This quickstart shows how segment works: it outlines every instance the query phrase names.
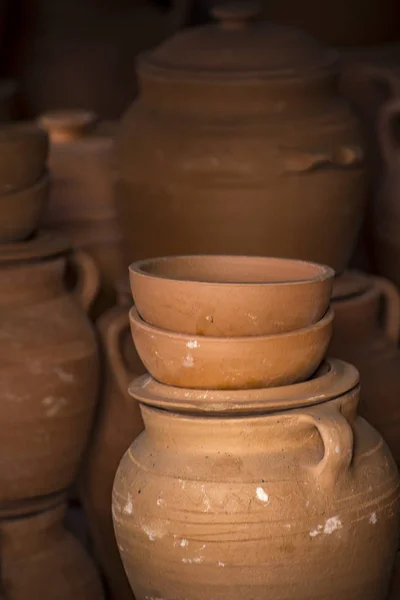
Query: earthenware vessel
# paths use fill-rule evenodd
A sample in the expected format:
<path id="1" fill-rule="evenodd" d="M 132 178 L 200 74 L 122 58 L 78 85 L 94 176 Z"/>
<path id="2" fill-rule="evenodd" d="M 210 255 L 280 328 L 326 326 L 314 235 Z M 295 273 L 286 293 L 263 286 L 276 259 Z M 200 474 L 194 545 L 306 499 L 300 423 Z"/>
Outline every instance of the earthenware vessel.
<path id="1" fill-rule="evenodd" d="M 95 316 L 115 303 L 115 290 L 116 282 L 127 274 L 123 258 L 121 239 L 121 235 L 117 221 L 113 187 L 113 138 L 96 129 L 97 116 L 88 111 L 55 111 L 42 115 L 38 122 L 49 132 L 51 142 L 49 163 L 53 178 L 51 195 L 44 221 L 49 226 L 63 232 L 72 242 L 75 248 L 82 249 L 89 253 L 96 262 L 101 274 L 102 282 L 102 291 L 94 311 Z"/>
<path id="2" fill-rule="evenodd" d="M 153 377 L 164 384 L 181 387 L 200 389 L 243 389 L 271 387 L 295 383 L 306 379 L 314 373 L 325 355 L 332 333 L 333 312 L 329 310 L 323 318 L 314 325 L 281 334 L 262 336 L 230 337 L 215 337 L 192 335 L 170 332 L 148 324 L 140 318 L 136 309 L 132 308 L 129 313 L 132 334 L 138 353 L 146 368 Z"/>
<path id="3" fill-rule="evenodd" d="M 82 107 L 94 110 L 104 118 L 118 118 L 135 95 L 137 86 L 134 70 L 135 57 L 140 50 L 153 47 L 176 30 L 185 22 L 190 0 L 173 0 L 169 2 L 146 0 L 116 0 L 112 2 L 102 0 L 94 4 L 91 0 L 59 0 L 55 2 L 47 0 L 21 0 L 18 7 L 19 16 L 11 42 L 14 46 L 12 54 L 13 71 L 20 83 L 21 108 L 28 116 L 33 117 L 47 110 Z"/>
<path id="4" fill-rule="evenodd" d="M 80 302 L 88 309 L 98 290 L 98 275 L 93 261 L 83 254 L 69 255 L 69 246 L 62 239 L 47 233 L 42 233 L 28 242 L 3 245 L 0 249 L 0 305 L 1 309 L 0 370 L 0 395 L 2 399 L 2 409 L 0 415 L 0 516 L 30 513 L 54 502 L 54 496 L 63 495 L 73 482 L 87 441 L 92 423 L 97 395 L 98 377 L 98 363 L 97 348 L 94 332 Z M 74 296 L 65 290 L 64 275 L 67 261 L 76 270 L 78 282 Z"/>
<path id="5" fill-rule="evenodd" d="M 29 600 L 33 599 L 48 600 L 102 600 L 104 596 L 100 580 L 93 563 L 74 536 L 63 528 L 62 521 L 65 511 L 65 506 L 61 505 L 46 511 L 34 514 L 26 517 L 0 521 L 1 547 L 3 582 L 7 596 L 10 600 Z"/>
<path id="6" fill-rule="evenodd" d="M 26 239 L 37 230 L 48 199 L 49 187 L 49 176 L 46 171 L 32 186 L 10 193 L 0 195 L 0 243 L 18 242 Z"/>
<path id="7" fill-rule="evenodd" d="M 138 402 L 128 394 L 129 383 L 137 376 L 143 374 L 145 370 L 135 350 L 130 333 L 128 312 L 133 303 L 127 279 L 119 284 L 119 304 L 100 317 L 97 323 L 97 328 L 100 334 L 103 363 L 101 389 L 97 419 L 80 478 L 80 488 L 88 519 L 96 555 L 102 566 L 113 598 L 117 600 L 132 600 L 133 596 L 121 560 L 115 538 L 111 510 L 111 502 L 113 482 L 120 461 L 124 453 L 133 441 L 144 428 Z"/>
<path id="8" fill-rule="evenodd" d="M 333 283 L 334 271 L 328 267 L 300 261 L 271 258 L 231 256 L 182 256 L 147 260 L 132 264 L 129 268 L 131 287 L 136 307 L 142 319 L 150 324 L 166 330 L 197 335 L 225 337 L 278 334 L 309 326 L 320 320 L 328 309 Z"/>
<path id="9" fill-rule="evenodd" d="M 0 128 L 0 197 L 4 194 L 8 194 L 28 188 L 34 185 L 44 173 L 48 154 L 48 136 L 42 129 L 31 123 L 25 122 L 3 124 Z"/>
<path id="10" fill-rule="evenodd" d="M 395 286 L 385 279 L 349 272 L 349 278 L 358 283 L 358 291 L 354 294 L 349 293 L 345 296 L 333 298 L 333 307 L 335 315 L 332 340 L 329 349 L 329 355 L 336 356 L 355 365 L 360 373 L 362 384 L 360 414 L 381 433 L 391 450 L 396 461 L 400 466 L 400 411 L 398 404 L 400 393 L 400 353 L 398 346 L 400 331 L 400 296 Z M 359 287 L 362 281 L 363 288 Z"/>
<path id="11" fill-rule="evenodd" d="M 337 271 L 343 270 L 350 256 L 362 216 L 365 198 L 361 148 L 355 119 L 338 93 L 336 82 L 338 70 L 337 54 L 295 29 L 256 22 L 257 13 L 247 2 L 231 7 L 213 8 L 216 24 L 189 29 L 173 37 L 154 51 L 141 57 L 138 66 L 141 94 L 122 119 L 116 138 L 117 197 L 125 239 L 127 262 L 159 256 L 190 254 L 216 254 L 294 257 L 329 265 Z"/>
<path id="12" fill-rule="evenodd" d="M 113 489 L 113 518 L 120 551 L 135 597 L 140 600 L 147 597 L 236 600 L 271 598 L 275 600 L 302 600 L 310 597 L 310 580 L 313 600 L 336 600 L 341 597 L 356 600 L 386 600 L 398 542 L 399 512 L 399 475 L 388 448 L 378 433 L 357 415 L 358 374 L 354 367 L 338 361 L 332 361 L 311 380 L 291 386 L 265 390 L 204 392 L 180 389 L 180 401 L 197 398 L 199 412 L 182 413 L 173 408 L 177 403 L 166 400 L 167 410 L 147 406 L 149 376 L 136 379 L 130 392 L 141 401 L 145 432 L 133 443 L 120 464 Z M 237 399 L 234 404 L 238 414 L 232 412 L 232 394 Z M 253 394 L 259 409 L 254 409 Z M 159 389 L 169 389 L 154 382 Z M 285 569 L 289 559 L 292 568 Z M 158 398 L 151 400 L 158 407 Z"/>
<path id="13" fill-rule="evenodd" d="M 374 239 L 376 267 L 379 273 L 392 280 L 400 288 L 400 238 L 399 234 L 400 218 L 400 204 L 398 198 L 400 187 L 400 169 L 398 165 L 398 158 L 400 154 L 400 148 L 398 140 L 398 121 L 400 114 L 400 100 L 396 99 L 389 102 L 382 107 L 379 120 L 379 133 L 380 147 L 384 162 L 384 167 L 381 184 L 374 212 L 374 229 L 373 233 Z"/>

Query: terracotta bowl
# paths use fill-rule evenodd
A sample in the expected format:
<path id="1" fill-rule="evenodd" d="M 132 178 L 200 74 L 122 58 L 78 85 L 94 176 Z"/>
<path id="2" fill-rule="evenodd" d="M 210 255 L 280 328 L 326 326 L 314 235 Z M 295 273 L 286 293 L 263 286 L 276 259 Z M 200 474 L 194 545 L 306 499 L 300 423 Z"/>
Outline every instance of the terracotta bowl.
<path id="1" fill-rule="evenodd" d="M 319 321 L 328 309 L 333 283 L 334 271 L 329 267 L 303 261 L 261 257 L 227 256 L 211 256 L 186 256 L 151 259 L 135 263 L 130 266 L 130 283 L 136 307 L 143 320 L 150 324 L 169 331 L 198 335 L 227 337 L 269 335 L 301 329 Z"/>
<path id="2" fill-rule="evenodd" d="M 141 319 L 135 307 L 130 310 L 131 331 L 139 355 L 149 373 L 158 381 L 167 385 L 198 389 L 246 389 L 288 385 L 306 380 L 315 372 L 323 359 L 330 340 L 332 331 L 333 312 L 330 308 L 325 316 L 315 324 L 295 331 L 276 335 L 262 336 L 233 337 L 229 338 L 197 336 L 170 332 L 148 324 Z"/>
<path id="3" fill-rule="evenodd" d="M 11 123 L 0 127 L 0 196 L 7 194 L 33 186 L 41 176 L 45 170 L 49 146 L 47 133 L 37 126 L 30 123 Z"/>
<path id="4" fill-rule="evenodd" d="M 46 172 L 33 186 L 24 189 L 20 191 L 5 195 L 0 195 L 0 242 L 3 243 L 21 241 L 29 237 L 37 228 L 48 197 L 49 183 L 49 176 Z"/>

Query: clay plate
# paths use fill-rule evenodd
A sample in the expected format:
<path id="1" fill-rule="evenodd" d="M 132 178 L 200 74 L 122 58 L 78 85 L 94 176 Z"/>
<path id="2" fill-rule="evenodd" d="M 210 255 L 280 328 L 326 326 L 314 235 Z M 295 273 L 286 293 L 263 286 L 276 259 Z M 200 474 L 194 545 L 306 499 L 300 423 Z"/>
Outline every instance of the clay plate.
<path id="1" fill-rule="evenodd" d="M 37 228 L 48 198 L 49 186 L 49 176 L 46 171 L 33 186 L 24 189 L 10 194 L 0 196 L 0 242 L 4 243 L 22 241 L 29 237 Z"/>
<path id="2" fill-rule="evenodd" d="M 263 413 L 314 405 L 339 397 L 347 392 L 359 383 L 359 374 L 354 366 L 336 359 L 327 359 L 310 380 L 295 385 L 242 391 L 243 390 L 202 390 L 184 389 L 161 384 L 147 374 L 134 379 L 129 388 L 129 394 L 143 404 L 178 412 L 223 414 L 228 413 L 244 414 L 251 413 Z"/>
<path id="3" fill-rule="evenodd" d="M 261 257 L 227 256 L 203 256 L 199 255 L 151 259 L 135 263 L 130 266 L 130 283 L 136 307 L 143 320 L 150 324 L 165 330 L 196 335 L 229 337 L 267 335 L 281 333 L 304 328 L 319 321 L 327 311 L 332 290 L 334 273 L 332 268 L 302 261 Z"/>
<path id="4" fill-rule="evenodd" d="M 325 316 L 317 323 L 308 327 L 291 332 L 268 336 L 253 336 L 228 338 L 195 336 L 169 332 L 145 323 L 138 314 L 136 308 L 132 308 L 130 312 L 131 331 L 139 355 L 146 368 L 155 379 L 162 383 L 173 386 L 200 389 L 244 389 L 259 388 L 292 384 L 306 379 L 314 373 L 322 361 L 330 341 L 332 330 L 333 312 L 330 308 Z"/>

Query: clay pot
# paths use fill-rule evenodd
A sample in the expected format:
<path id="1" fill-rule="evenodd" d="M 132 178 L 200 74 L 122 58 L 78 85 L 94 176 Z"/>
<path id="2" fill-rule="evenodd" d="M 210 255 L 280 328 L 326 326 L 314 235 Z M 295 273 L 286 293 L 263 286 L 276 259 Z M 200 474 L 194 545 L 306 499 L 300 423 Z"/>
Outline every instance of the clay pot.
<path id="1" fill-rule="evenodd" d="M 166 331 L 147 324 L 139 316 L 134 307 L 129 312 L 133 339 L 140 357 L 149 373 L 160 382 L 173 386 L 201 389 L 244 389 L 270 387 L 290 384 L 304 380 L 311 376 L 319 366 L 324 356 L 331 338 L 333 315 L 331 310 L 317 323 L 308 327 L 290 332 L 270 336 L 218 337 L 194 336 Z"/>
<path id="2" fill-rule="evenodd" d="M 46 171 L 34 185 L 12 193 L 0 195 L 0 243 L 17 242 L 27 239 L 37 228 L 48 199 L 49 185 L 49 176 Z"/>
<path id="3" fill-rule="evenodd" d="M 334 272 L 328 267 L 299 261 L 270 258 L 219 256 L 184 256 L 146 260 L 134 264 L 129 267 L 131 286 L 136 308 L 143 320 L 150 324 L 169 331 L 198 335 L 226 337 L 277 334 L 303 328 L 315 323 L 323 317 L 328 308 L 332 289 Z"/>
<path id="4" fill-rule="evenodd" d="M 355 365 L 360 372 L 362 386 L 360 414 L 380 432 L 388 444 L 396 461 L 400 466 L 400 411 L 398 407 L 400 394 L 400 353 L 398 346 L 400 331 L 400 297 L 395 287 L 389 281 L 379 278 L 368 276 L 363 277 L 355 273 L 353 279 L 357 283 L 358 291 L 341 298 L 332 298 L 335 315 L 332 340 L 329 350 L 330 355 L 336 356 Z M 364 286 L 360 287 L 362 281 Z"/>
<path id="5" fill-rule="evenodd" d="M 145 431 L 131 446 L 120 464 L 113 490 L 113 517 L 119 548 L 135 597 L 139 600 L 149 597 L 236 600 L 270 598 L 285 600 L 309 598 L 312 580 L 312 600 L 336 600 L 341 597 L 356 600 L 385 600 L 397 549 L 399 518 L 399 477 L 390 452 L 378 433 L 357 416 L 358 374 L 353 367 L 333 362 L 327 370 L 340 366 L 333 378 L 337 382 L 332 393 L 332 376 L 324 372 L 308 382 L 280 389 L 281 410 L 274 409 L 277 389 L 263 390 L 263 412 L 256 414 L 242 405 L 243 414 L 233 415 L 228 411 L 225 415 L 186 414 L 142 406 Z M 211 392 L 221 405 L 226 392 Z M 241 395 L 244 406 L 248 392 L 241 391 Z M 191 390 L 181 390 L 182 401 L 186 392 L 191 396 Z"/>
<path id="6" fill-rule="evenodd" d="M 350 256 L 362 217 L 365 198 L 361 149 L 355 120 L 336 90 L 337 55 L 297 30 L 253 21 L 257 15 L 248 2 L 235 7 L 213 11 L 219 23 L 191 29 L 179 34 L 139 60 L 137 68 L 142 93 L 123 118 L 116 139 L 117 197 L 125 240 L 127 262 L 159 256 L 190 254 L 215 254 L 293 257 L 329 265 L 339 272 L 343 270 Z"/>
<path id="7" fill-rule="evenodd" d="M 5 194 L 9 194 L 33 186 L 44 173 L 48 152 L 48 136 L 43 130 L 31 123 L 10 123 L 0 127 L 0 197 Z"/>
<path id="8" fill-rule="evenodd" d="M 400 114 L 400 100 L 394 100 L 384 105 L 381 110 L 379 122 L 380 130 L 380 146 L 384 161 L 384 172 L 374 212 L 374 239 L 376 266 L 379 273 L 390 279 L 399 287 L 400 283 L 400 239 L 399 235 L 400 219 L 400 205 L 398 201 L 398 196 L 400 188 L 400 169 L 398 165 L 399 148 L 398 135 L 398 126 Z"/>
<path id="9" fill-rule="evenodd" d="M 82 253 L 68 257 L 68 247 L 64 241 L 49 234 L 42 234 L 26 243 L 3 245 L 0 250 L 0 304 L 2 319 L 0 346 L 0 395 L 2 399 L 0 418 L 0 516 L 26 514 L 54 503 L 54 497 L 65 493 L 74 480 L 91 428 L 97 395 L 98 375 L 98 362 L 96 340 L 91 326 L 80 303 L 88 310 L 98 290 L 98 275 L 93 261 Z M 78 281 L 75 298 L 65 290 L 64 275 L 67 259 L 74 264 Z"/>
<path id="10" fill-rule="evenodd" d="M 0 521 L 2 566 L 4 587 L 9 600 L 30 600 L 34 599 L 49 600 L 102 600 L 104 597 L 100 581 L 93 564 L 74 536 L 65 530 L 62 524 L 66 506 L 62 505 L 47 511 L 21 518 Z"/>
<path id="11" fill-rule="evenodd" d="M 128 384 L 145 370 L 135 350 L 130 333 L 128 312 L 132 302 L 128 282 L 124 280 L 120 286 L 119 305 L 108 311 L 98 320 L 97 325 L 101 340 L 103 353 L 103 378 L 101 386 L 100 404 L 96 423 L 83 467 L 80 486 L 97 557 L 103 568 L 114 600 L 134 600 L 121 560 L 115 538 L 111 510 L 112 489 L 116 471 L 123 454 L 143 429 L 143 423 L 137 401 L 128 395 Z"/>
<path id="12" fill-rule="evenodd" d="M 19 17 L 13 42 L 13 68 L 21 86 L 22 109 L 28 116 L 35 116 L 46 110 L 83 107 L 95 111 L 104 118 L 118 118 L 135 95 L 137 86 L 134 70 L 135 57 L 139 51 L 156 45 L 185 22 L 190 0 L 173 0 L 164 7 L 150 0 L 101 0 L 95 3 L 91 0 L 19 0 Z"/>
<path id="13" fill-rule="evenodd" d="M 50 134 L 51 146 L 49 163 L 53 176 L 51 196 L 44 220 L 45 224 L 62 232 L 72 241 L 74 247 L 88 252 L 96 262 L 101 274 L 102 282 L 102 293 L 94 310 L 95 316 L 115 304 L 115 286 L 117 281 L 126 275 L 126 268 L 123 258 L 120 232 L 116 217 L 112 180 L 113 156 L 113 138 L 95 129 L 96 115 L 85 111 L 57 111 L 42 116 L 38 121 Z"/>

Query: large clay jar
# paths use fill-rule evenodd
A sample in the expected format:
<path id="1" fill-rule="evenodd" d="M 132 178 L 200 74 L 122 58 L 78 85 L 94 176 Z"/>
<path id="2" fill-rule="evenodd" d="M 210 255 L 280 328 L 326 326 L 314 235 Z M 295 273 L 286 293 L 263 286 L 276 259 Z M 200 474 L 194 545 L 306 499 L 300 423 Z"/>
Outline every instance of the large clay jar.
<path id="1" fill-rule="evenodd" d="M 330 265 L 338 271 L 343 270 L 349 258 L 362 216 L 364 201 L 364 172 L 360 165 L 361 153 L 355 120 L 336 90 L 337 61 L 335 53 L 295 29 L 255 22 L 256 13 L 248 3 L 235 7 L 219 7 L 213 10 L 218 23 L 192 29 L 177 35 L 140 60 L 137 67 L 142 93 L 122 120 L 116 139 L 117 165 L 117 195 L 126 242 L 127 261 L 157 256 L 181 254 L 225 254 L 264 255 L 303 258 Z"/>
<path id="2" fill-rule="evenodd" d="M 8 600 L 100 600 L 104 598 L 100 580 L 92 562 L 73 535 L 65 530 L 61 522 L 66 508 L 62 505 L 52 509 L 22 518 L 0 521 L 0 531 L 3 583 Z"/>
<path id="3" fill-rule="evenodd" d="M 389 450 L 378 433 L 365 421 L 357 416 L 358 376 L 355 368 L 339 361 L 332 361 L 310 381 L 271 390 L 229 391 L 220 392 L 170 389 L 144 376 L 131 385 L 131 393 L 141 401 L 145 432 L 138 437 L 123 458 L 115 480 L 113 496 L 113 514 L 119 548 L 136 600 L 151 598 L 205 600 L 339 600 L 386 600 L 398 542 L 399 512 L 399 476 Z"/>
<path id="4" fill-rule="evenodd" d="M 89 253 L 95 261 L 101 273 L 102 285 L 101 294 L 94 308 L 94 316 L 115 304 L 115 283 L 127 274 L 123 258 L 120 228 L 117 222 L 113 186 L 113 138 L 107 134 L 95 129 L 96 119 L 94 114 L 83 111 L 59 111 L 43 115 L 38 121 L 49 132 L 51 145 L 50 150 L 49 165 L 52 175 L 52 184 L 50 200 L 44 220 L 45 224 L 63 232 L 72 242 L 75 248 L 82 249 Z"/>
<path id="5" fill-rule="evenodd" d="M 135 58 L 138 52 L 154 46 L 171 34 L 185 22 L 190 0 L 98 0 L 19 0 L 15 0 L 15 30 L 10 43 L 13 49 L 10 53 L 10 68 L 20 82 L 22 103 L 21 108 L 27 116 L 33 117 L 46 110 L 83 107 L 94 111 L 106 118 L 118 118 L 136 93 L 136 80 L 133 73 Z"/>
<path id="6" fill-rule="evenodd" d="M 381 109 L 379 123 L 379 132 L 380 146 L 384 163 L 382 180 L 374 209 L 373 229 L 375 258 L 377 270 L 380 274 L 390 279 L 400 288 L 400 203 L 399 199 L 400 185 L 400 172 L 399 161 L 400 151 L 399 134 L 400 100 L 396 99 L 384 105 Z"/>
<path id="7" fill-rule="evenodd" d="M 98 377 L 98 363 L 97 348 L 94 332 L 80 303 L 79 298 L 87 308 L 97 291 L 97 272 L 92 261 L 82 254 L 71 257 L 78 271 L 78 285 L 75 297 L 65 289 L 64 278 L 68 247 L 60 238 L 44 233 L 26 243 L 3 245 L 0 250 L 0 300 L 1 322 L 0 349 L 0 394 L 2 405 L 0 417 L 0 516 L 28 513 L 53 503 L 54 497 L 65 493 L 74 480 L 91 428 L 97 395 Z"/>
<path id="8" fill-rule="evenodd" d="M 350 272 L 345 275 L 348 280 L 348 288 L 343 296 L 339 291 L 338 286 L 334 292 L 333 304 L 335 315 L 333 336 L 328 354 L 350 362 L 356 366 L 360 373 L 362 385 L 360 414 L 380 432 L 388 444 L 400 467 L 400 353 L 398 346 L 400 331 L 400 297 L 394 285 L 383 279 L 359 274 L 355 272 Z"/>
<path id="9" fill-rule="evenodd" d="M 116 471 L 123 455 L 133 441 L 144 428 L 138 402 L 128 394 L 128 383 L 139 375 L 143 374 L 145 370 L 135 350 L 130 331 L 128 315 L 132 302 L 128 281 L 119 284 L 119 304 L 101 317 L 97 323 L 103 352 L 103 379 L 101 385 L 100 403 L 97 420 L 82 472 L 81 483 L 82 497 L 95 547 L 95 551 L 105 573 L 114 600 L 132 600 L 133 596 L 121 560 L 115 538 L 111 510 L 112 489 Z"/>

